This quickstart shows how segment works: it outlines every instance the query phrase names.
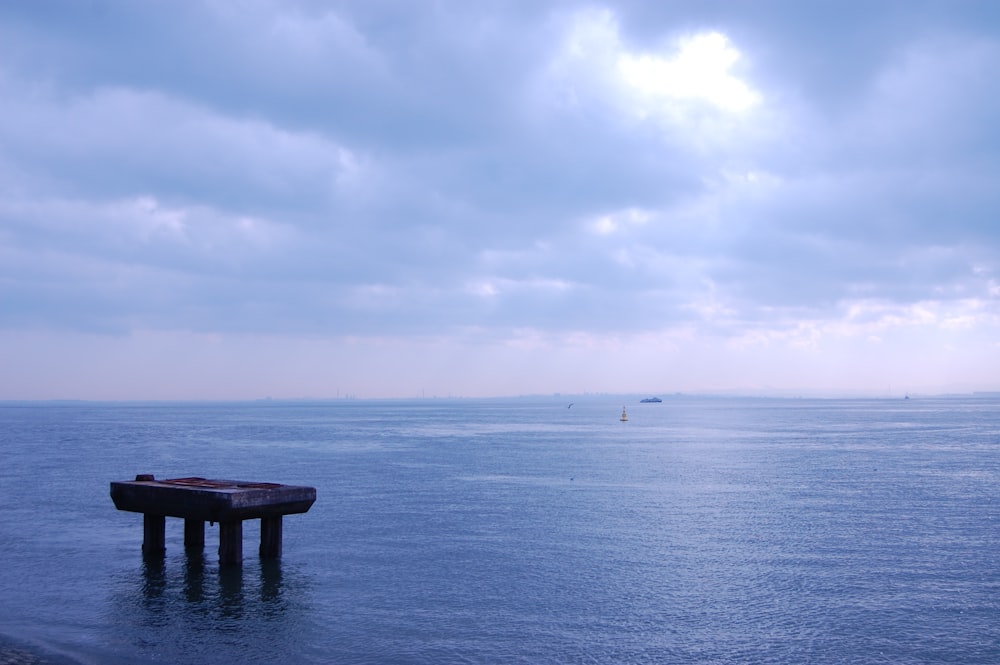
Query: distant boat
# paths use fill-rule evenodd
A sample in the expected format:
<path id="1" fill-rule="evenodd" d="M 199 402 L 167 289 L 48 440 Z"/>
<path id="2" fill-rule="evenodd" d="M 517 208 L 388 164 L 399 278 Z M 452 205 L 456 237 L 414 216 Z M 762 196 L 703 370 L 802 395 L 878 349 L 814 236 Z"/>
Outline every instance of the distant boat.
<path id="1" fill-rule="evenodd" d="M 662 399 L 661 399 L 657 397 L 648 397 L 650 398 L 645 398 L 640 400 L 640 403 L 662 403 Z"/>
<path id="2" fill-rule="evenodd" d="M 621 422 L 626 422 L 628 419 L 625 407 L 623 405 L 623 410 L 620 419 Z"/>

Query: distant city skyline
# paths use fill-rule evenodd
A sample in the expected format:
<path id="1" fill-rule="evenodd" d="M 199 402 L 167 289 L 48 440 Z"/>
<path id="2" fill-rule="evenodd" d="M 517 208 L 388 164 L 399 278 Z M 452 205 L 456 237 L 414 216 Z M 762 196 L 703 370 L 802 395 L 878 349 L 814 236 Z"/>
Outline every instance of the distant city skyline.
<path id="1" fill-rule="evenodd" d="M 899 396 L 1000 390 L 1000 90 L 1000 9 L 988 2 L 754 2 L 356 3 L 288 1 L 152 3 L 66 1 L 0 4 L 0 374 L 0 400 L 40 399 L 149 400 L 297 398 L 711 393 Z"/>

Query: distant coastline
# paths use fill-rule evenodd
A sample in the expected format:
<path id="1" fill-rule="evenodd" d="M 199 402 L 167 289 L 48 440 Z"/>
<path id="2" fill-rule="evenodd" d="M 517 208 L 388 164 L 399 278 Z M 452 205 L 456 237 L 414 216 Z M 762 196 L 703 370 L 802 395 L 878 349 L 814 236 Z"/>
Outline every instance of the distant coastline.
<path id="1" fill-rule="evenodd" d="M 563 393 L 484 396 L 454 396 L 336 397 L 246 398 L 106 399 L 63 398 L 15 399 L 0 399 L 0 407 L 21 406 L 85 406 L 89 405 L 134 406 L 168 405 L 172 406 L 227 405 L 258 405 L 262 407 L 300 405 L 332 405 L 363 402 L 374 403 L 409 403 L 534 401 L 581 402 L 622 402 L 659 403 L 682 400 L 723 400 L 727 399 L 770 400 L 880 400 L 889 401 L 902 400 L 905 395 L 851 391 L 734 391 L 719 391 L 662 393 L 664 398 L 650 398 L 647 393 Z M 912 399 L 989 399 L 1000 398 L 1000 391 L 934 392 L 909 392 L 908 397 Z"/>

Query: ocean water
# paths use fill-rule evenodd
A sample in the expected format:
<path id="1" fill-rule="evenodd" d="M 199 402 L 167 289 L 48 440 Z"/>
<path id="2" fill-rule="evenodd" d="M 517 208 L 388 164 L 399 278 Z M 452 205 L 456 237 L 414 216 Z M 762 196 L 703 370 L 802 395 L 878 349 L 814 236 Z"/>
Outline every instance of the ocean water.
<path id="1" fill-rule="evenodd" d="M 604 398 L 503 400 L 343 401 L 323 403 L 172 404 L 6 404 L 0 411 L 0 664 L 42 663 L 1000 663 L 1000 399 L 985 397 L 897 400 L 758 400 L 673 397 L 660 404 L 628 403 L 629 422 L 618 422 L 622 403 Z M 256 555 L 257 521 L 244 525 L 244 566 L 220 569 L 217 560 L 218 525 L 207 529 L 203 556 L 184 553 L 182 521 L 167 519 L 167 554 L 161 562 L 142 560 L 142 516 L 114 510 L 108 482 L 133 479 L 137 472 L 315 485 L 319 498 L 308 514 L 285 517 L 283 559 L 263 565 Z"/>

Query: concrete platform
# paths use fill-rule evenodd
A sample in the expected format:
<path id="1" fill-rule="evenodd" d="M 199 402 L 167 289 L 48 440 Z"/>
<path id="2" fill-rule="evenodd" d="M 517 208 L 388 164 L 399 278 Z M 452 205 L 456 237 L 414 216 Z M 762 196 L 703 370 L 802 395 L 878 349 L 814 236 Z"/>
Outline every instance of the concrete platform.
<path id="1" fill-rule="evenodd" d="M 163 556 L 165 516 L 185 519 L 185 547 L 191 549 L 204 547 L 204 521 L 220 523 L 220 563 L 229 564 L 242 562 L 242 520 L 261 519 L 261 558 L 275 558 L 281 555 L 282 519 L 284 515 L 307 512 L 316 499 L 316 488 L 273 483 L 227 480 L 212 480 L 196 477 L 156 480 L 152 475 L 141 474 L 133 481 L 111 482 L 110 494 L 117 509 L 144 514 L 144 530 L 143 553 L 148 556 Z"/>

